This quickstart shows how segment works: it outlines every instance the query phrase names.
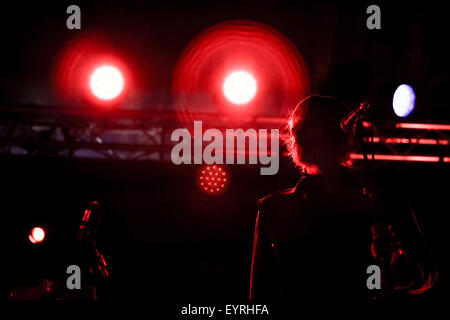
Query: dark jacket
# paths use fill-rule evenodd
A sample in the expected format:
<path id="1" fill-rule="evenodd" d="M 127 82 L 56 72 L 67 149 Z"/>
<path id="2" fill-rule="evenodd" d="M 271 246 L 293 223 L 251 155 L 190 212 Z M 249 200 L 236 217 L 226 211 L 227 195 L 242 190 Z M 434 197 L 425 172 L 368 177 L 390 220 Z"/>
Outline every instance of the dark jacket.
<path id="1" fill-rule="evenodd" d="M 385 291 L 390 290 L 403 293 L 414 294 L 422 293 L 432 287 L 437 276 L 422 234 L 409 207 L 397 193 L 386 187 L 377 192 L 376 204 L 367 196 L 367 192 L 354 176 L 344 171 L 336 175 L 303 176 L 294 188 L 273 193 L 259 200 L 254 239 L 250 286 L 250 298 L 259 300 L 290 299 L 315 302 L 330 301 L 351 301 L 355 302 L 372 301 L 383 292 L 369 290 L 366 283 L 368 278 L 367 267 L 374 264 L 380 265 Z M 387 265 L 380 264 L 380 252 L 388 253 Z M 374 225 L 380 226 L 377 230 L 371 229 Z M 390 279 L 388 288 L 386 279 Z"/>

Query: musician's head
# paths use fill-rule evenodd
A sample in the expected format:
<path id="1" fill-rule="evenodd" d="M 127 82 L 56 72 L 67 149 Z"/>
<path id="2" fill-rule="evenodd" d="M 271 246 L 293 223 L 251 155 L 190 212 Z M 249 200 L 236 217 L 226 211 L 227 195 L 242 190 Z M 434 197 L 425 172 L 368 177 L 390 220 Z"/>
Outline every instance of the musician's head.
<path id="1" fill-rule="evenodd" d="M 300 102 L 295 108 L 291 114 L 288 124 L 288 137 L 286 141 L 288 151 L 295 165 L 302 169 L 306 169 L 310 174 L 323 173 L 331 173 L 337 171 L 340 167 L 349 163 L 348 158 L 348 135 L 341 130 L 340 125 L 342 118 L 346 116 L 348 111 L 347 107 L 336 99 L 332 97 L 318 96 L 310 96 Z"/>

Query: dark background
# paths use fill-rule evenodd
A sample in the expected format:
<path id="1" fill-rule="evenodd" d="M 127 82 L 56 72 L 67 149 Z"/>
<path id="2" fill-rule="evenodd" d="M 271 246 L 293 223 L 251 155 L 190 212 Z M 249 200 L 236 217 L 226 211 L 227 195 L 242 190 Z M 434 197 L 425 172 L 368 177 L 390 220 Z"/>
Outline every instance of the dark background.
<path id="1" fill-rule="evenodd" d="M 446 90 L 449 84 L 449 65 L 447 57 L 446 35 L 448 30 L 443 2 L 414 3 L 406 1 L 376 2 L 381 8 L 382 30 L 367 30 L 366 25 L 366 8 L 373 2 L 353 1 L 338 4 L 331 1 L 231 1 L 217 2 L 205 1 L 167 2 L 131 1 L 81 1 L 76 3 L 81 7 L 82 19 L 82 29 L 76 32 L 66 29 L 66 7 L 73 3 L 56 3 L 41 1 L 24 4 L 5 4 L 1 21 L 2 26 L 1 95 L 4 102 L 54 105 L 58 100 L 53 89 L 54 74 L 57 61 L 63 48 L 86 35 L 96 35 L 124 53 L 139 74 L 140 79 L 137 90 L 142 97 L 142 108 L 150 108 L 161 104 L 171 108 L 171 87 L 172 73 L 177 60 L 188 43 L 202 31 L 220 22 L 243 19 L 264 23 L 276 29 L 293 42 L 304 58 L 311 78 L 311 92 L 336 96 L 345 102 L 357 103 L 366 98 L 378 99 L 377 109 L 388 117 L 393 117 L 391 106 L 392 92 L 401 83 L 408 83 L 415 88 L 417 99 L 416 109 L 409 119 L 413 120 L 427 118 L 435 121 L 448 119 Z"/>
<path id="2" fill-rule="evenodd" d="M 55 61 L 62 48 L 81 35 L 99 33 L 115 46 L 122 48 L 141 70 L 141 80 L 137 89 L 144 109 L 154 105 L 171 107 L 171 77 L 177 59 L 189 41 L 206 28 L 227 20 L 246 19 L 264 23 L 278 30 L 295 44 L 305 59 L 311 77 L 311 92 L 336 96 L 349 104 L 356 104 L 366 97 L 375 102 L 377 118 L 388 120 L 395 119 L 390 103 L 394 89 L 401 83 L 410 83 L 417 94 L 416 108 L 407 121 L 449 122 L 448 102 L 449 72 L 445 11 L 440 3 L 381 2 L 382 30 L 367 30 L 366 23 L 368 2 L 288 1 L 161 2 L 156 4 L 149 1 L 77 2 L 82 12 L 82 31 L 68 31 L 65 25 L 67 3 L 39 2 L 3 6 L 1 19 L 0 100 L 1 105 L 58 105 L 53 86 Z M 4 263 L 8 269 L 4 297 L 18 283 L 23 283 L 47 274 L 61 272 L 58 266 L 68 262 L 65 245 L 75 234 L 83 211 L 90 201 L 97 200 L 102 204 L 103 221 L 100 245 L 110 266 L 112 276 L 104 297 L 132 299 L 145 296 L 193 299 L 246 299 L 248 292 L 251 246 L 257 199 L 275 190 L 293 185 L 297 179 L 296 171 L 284 159 L 278 176 L 260 176 L 258 168 L 241 166 L 231 168 L 232 183 L 225 194 L 210 198 L 198 191 L 195 181 L 197 166 L 175 166 L 170 163 L 135 162 L 19 157 L 0 157 L 2 212 L 6 234 Z M 438 287 L 428 294 L 441 299 L 447 279 L 445 217 L 448 213 L 449 165 L 414 165 L 397 163 L 380 170 L 379 177 L 389 177 L 405 187 L 415 207 L 425 233 L 434 245 L 441 276 Z M 48 243 L 41 247 L 31 247 L 25 239 L 29 228 L 38 222 L 49 225 Z"/>

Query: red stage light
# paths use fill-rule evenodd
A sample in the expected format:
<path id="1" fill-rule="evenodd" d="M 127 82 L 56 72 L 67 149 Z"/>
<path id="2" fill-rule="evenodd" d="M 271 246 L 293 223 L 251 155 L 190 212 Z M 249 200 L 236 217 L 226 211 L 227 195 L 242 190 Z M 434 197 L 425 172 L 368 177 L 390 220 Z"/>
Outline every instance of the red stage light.
<path id="1" fill-rule="evenodd" d="M 232 103 L 238 105 L 243 105 L 249 103 L 255 97 L 257 90 L 257 84 L 255 78 L 250 73 L 243 71 L 235 71 L 226 77 L 223 87 L 223 91 L 226 98 Z"/>
<path id="2" fill-rule="evenodd" d="M 139 77 L 136 72 L 135 61 L 124 52 L 111 45 L 104 38 L 97 36 L 82 36 L 69 43 L 58 56 L 54 72 L 55 95 L 60 99 L 60 103 L 69 106 L 76 106 L 88 104 L 94 107 L 103 107 L 107 108 L 119 105 L 126 101 L 125 99 L 133 95 L 139 87 L 138 81 Z"/>
<path id="3" fill-rule="evenodd" d="M 396 128 L 410 129 L 429 130 L 450 130 L 450 125 L 444 124 L 436 124 L 418 123 L 396 123 Z"/>
<path id="4" fill-rule="evenodd" d="M 90 78 L 90 87 L 94 95 L 98 98 L 102 100 L 111 100 L 119 96 L 123 90 L 124 84 L 124 80 L 121 72 L 113 66 L 105 65 L 94 70 Z"/>
<path id="5" fill-rule="evenodd" d="M 229 182 L 229 178 L 227 173 L 224 167 L 217 165 L 208 165 L 203 168 L 200 172 L 198 181 L 200 187 L 203 192 L 210 194 L 219 194 L 223 192 L 227 186 Z"/>
<path id="6" fill-rule="evenodd" d="M 437 156 L 433 156 L 411 155 L 401 155 L 381 154 L 375 154 L 374 156 L 374 160 L 389 161 L 397 161 L 420 162 L 439 162 L 440 158 Z M 350 153 L 350 158 L 354 160 L 363 160 L 364 158 L 363 154 Z M 372 161 L 372 154 L 368 154 L 368 159 Z"/>
<path id="7" fill-rule="evenodd" d="M 31 243 L 35 244 L 40 243 L 45 239 L 45 232 L 43 228 L 39 227 L 34 227 L 30 232 L 28 239 L 29 239 Z"/>
<path id="8" fill-rule="evenodd" d="M 373 137 L 373 139 L 370 137 L 366 138 L 365 136 L 364 141 L 369 142 L 378 143 L 382 142 L 388 144 L 413 144 L 434 145 L 448 145 L 450 141 L 443 139 L 427 139 L 407 138 L 403 138 L 389 137 L 387 138 Z"/>
<path id="9" fill-rule="evenodd" d="M 200 34 L 188 45 L 179 59 L 174 70 L 172 86 L 174 98 L 174 104 L 181 122 L 187 127 L 191 125 L 194 120 L 198 120 L 197 113 L 226 115 L 238 120 L 246 121 L 251 116 L 278 118 L 287 114 L 290 108 L 306 97 L 309 91 L 309 77 L 305 62 L 297 48 L 282 34 L 269 26 L 257 22 L 240 20 L 223 22 L 208 29 Z M 245 108 L 230 108 L 230 104 L 245 105 Z M 278 128 L 278 124 L 273 123 L 273 128 Z M 240 88 L 239 83 L 244 84 Z"/>
<path id="10" fill-rule="evenodd" d="M 450 125 L 446 124 L 440 124 L 420 123 L 396 123 L 395 127 L 397 128 L 406 129 L 429 130 L 439 130 L 446 131 L 450 130 Z M 370 122 L 364 121 L 363 126 L 367 128 L 370 128 L 371 126 Z"/>

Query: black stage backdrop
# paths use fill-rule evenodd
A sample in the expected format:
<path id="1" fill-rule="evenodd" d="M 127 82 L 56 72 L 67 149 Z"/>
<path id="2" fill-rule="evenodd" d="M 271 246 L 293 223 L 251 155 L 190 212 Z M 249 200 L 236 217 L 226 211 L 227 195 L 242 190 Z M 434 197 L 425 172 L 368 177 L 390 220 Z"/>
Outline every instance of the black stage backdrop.
<path id="1" fill-rule="evenodd" d="M 78 1 L 82 11 L 82 30 L 77 33 L 66 30 L 66 8 L 71 2 L 38 1 L 26 4 L 2 2 L 0 68 L 0 103 L 4 106 L 28 104 L 34 105 L 59 106 L 53 88 L 55 64 L 61 49 L 82 35 L 101 34 L 114 46 L 126 49 L 127 56 L 142 70 L 139 92 L 143 109 L 154 106 L 172 108 L 171 86 L 172 74 L 178 58 L 188 43 L 203 30 L 223 21 L 245 19 L 264 23 L 278 30 L 293 42 L 304 57 L 311 79 L 311 92 L 335 96 L 353 106 L 368 97 L 372 99 L 378 117 L 384 121 L 395 119 L 391 108 L 392 92 L 402 82 L 413 84 L 417 94 L 416 109 L 407 122 L 450 122 L 448 103 L 449 71 L 447 41 L 447 12 L 440 3 L 399 1 L 378 3 L 382 8 L 382 30 L 371 32 L 365 27 L 366 9 L 372 2 L 290 1 L 202 1 L 198 2 L 142 1 Z M 98 200 L 103 211 L 99 245 L 111 270 L 111 281 L 103 286 L 102 297 L 109 299 L 173 298 L 185 301 L 211 299 L 218 301 L 229 299 L 247 300 L 248 294 L 251 250 L 257 199 L 273 191 L 295 185 L 299 174 L 284 160 L 277 176 L 260 176 L 257 167 L 231 166 L 231 185 L 222 196 L 209 197 L 198 190 L 196 180 L 197 166 L 176 166 L 171 163 L 134 162 L 2 156 L 0 160 L 0 197 L 3 240 L 2 263 L 7 269 L 2 285 L 2 295 L 5 299 L 14 287 L 44 277 L 59 279 L 70 258 L 70 251 L 83 211 L 91 201 Z M 396 181 L 404 187 L 413 204 L 426 236 L 432 243 L 440 272 L 439 284 L 424 299 L 445 299 L 444 288 L 449 285 L 447 261 L 449 170 L 448 164 L 398 164 L 379 168 L 376 176 Z M 49 226 L 48 241 L 45 246 L 31 247 L 26 237 L 30 227 L 40 223 Z"/>
<path id="2" fill-rule="evenodd" d="M 11 158 L 1 158 L 3 232 L 6 236 L 4 256 L 9 275 L 2 283 L 8 284 L 3 293 L 4 298 L 14 286 L 45 277 L 58 280 L 71 260 L 71 243 L 75 235 L 85 207 L 93 200 L 98 200 L 102 207 L 102 220 L 99 246 L 103 251 L 111 272 L 111 279 L 100 292 L 105 299 L 169 299 L 173 301 L 227 301 L 233 299 L 246 300 L 248 295 L 251 249 L 257 199 L 272 191 L 296 184 L 297 174 L 290 166 L 282 165 L 280 174 L 272 177 L 260 176 L 257 168 L 234 167 L 231 171 L 232 181 L 226 193 L 216 196 L 207 196 L 198 189 L 196 181 L 197 166 L 177 166 L 162 163 L 116 162 L 108 161 Z M 405 166 L 400 170 L 384 169 L 377 176 L 397 180 L 409 196 L 425 234 L 432 243 L 440 272 L 438 286 L 426 295 L 425 299 L 442 299 L 443 289 L 448 283 L 448 264 L 446 260 L 447 217 L 449 186 L 448 169 L 413 166 Z M 49 232 L 47 245 L 39 247 L 29 245 L 26 237 L 30 227 L 40 223 L 47 225 Z"/>

